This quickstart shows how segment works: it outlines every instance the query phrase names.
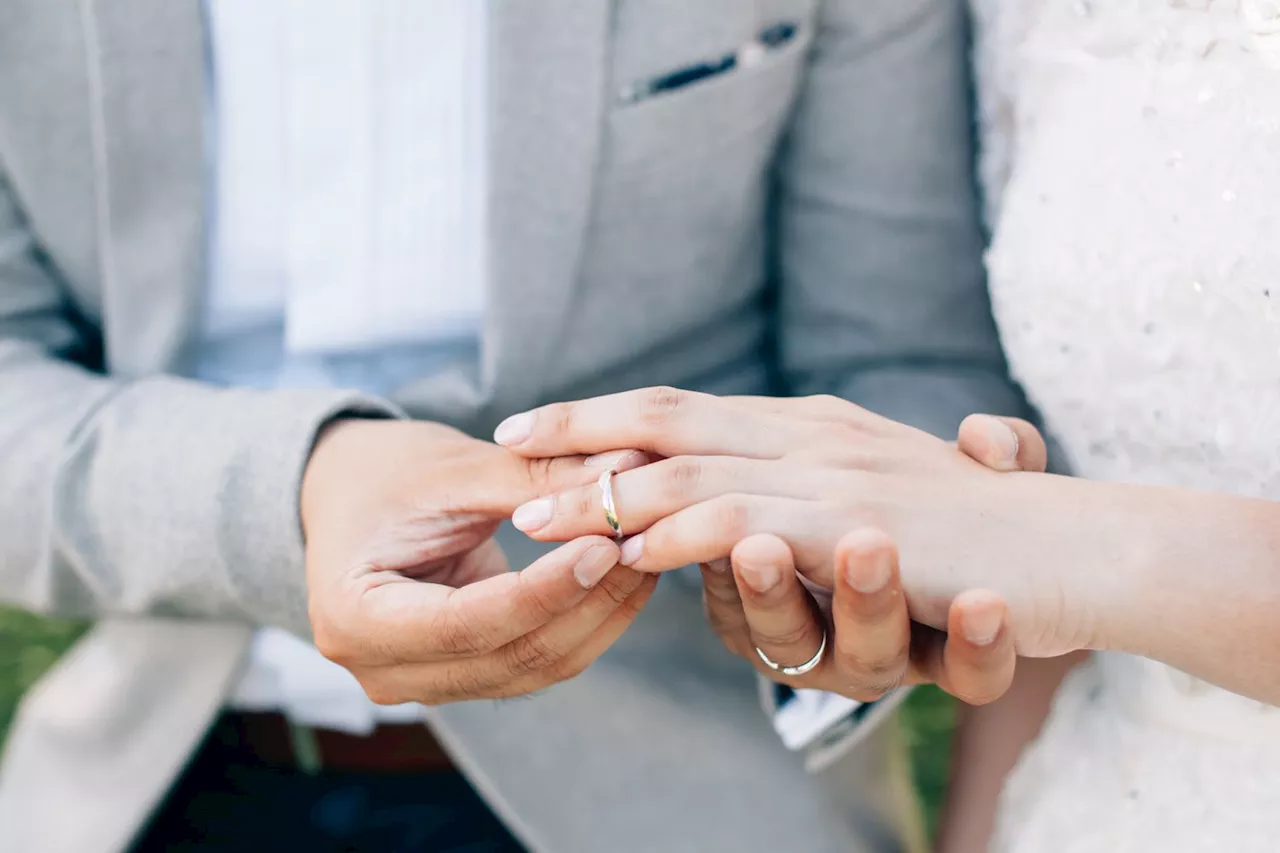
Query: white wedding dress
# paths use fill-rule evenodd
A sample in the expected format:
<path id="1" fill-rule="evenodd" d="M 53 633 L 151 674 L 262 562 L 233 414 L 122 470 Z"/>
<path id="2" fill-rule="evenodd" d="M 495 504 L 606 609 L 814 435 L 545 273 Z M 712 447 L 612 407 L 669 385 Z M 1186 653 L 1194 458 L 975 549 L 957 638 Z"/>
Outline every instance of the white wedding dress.
<path id="1" fill-rule="evenodd" d="M 1081 477 L 1211 489 L 1280 500 L 1280 0 L 973 0 L 983 150 L 982 171 L 994 241 L 988 257 L 993 305 L 1012 367 Z M 1004 853 L 1089 853 L 1280 850 L 1280 710 L 1221 690 L 1148 660 L 1102 654 L 1067 679 L 1041 736 L 1015 769 L 1002 800 L 995 849 Z"/>

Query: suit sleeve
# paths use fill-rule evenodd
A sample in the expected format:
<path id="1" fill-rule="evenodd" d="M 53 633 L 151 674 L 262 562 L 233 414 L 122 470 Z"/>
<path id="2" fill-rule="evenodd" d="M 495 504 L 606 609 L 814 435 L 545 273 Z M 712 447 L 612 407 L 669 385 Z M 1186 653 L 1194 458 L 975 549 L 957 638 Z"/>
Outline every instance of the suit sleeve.
<path id="1" fill-rule="evenodd" d="M 835 394 L 891 418 L 952 439 L 962 417 L 976 411 L 1026 416 L 1028 407 L 1007 372 L 991 314 L 982 261 L 983 243 L 975 186 L 965 8 L 961 0 L 829 0 L 822 7 L 806 80 L 778 164 L 774 270 L 779 311 L 777 335 L 780 366 L 790 394 Z"/>
<path id="2" fill-rule="evenodd" d="M 340 392 L 269 392 L 219 389 L 162 375 L 121 381 L 92 370 L 97 333 L 72 310 L 69 296 L 24 219 L 12 189 L 0 171 L 0 598 L 31 610 L 72 615 L 160 613 L 277 624 L 304 633 L 308 630 L 298 496 L 301 475 L 318 429 L 340 414 L 391 414 L 382 404 Z"/>

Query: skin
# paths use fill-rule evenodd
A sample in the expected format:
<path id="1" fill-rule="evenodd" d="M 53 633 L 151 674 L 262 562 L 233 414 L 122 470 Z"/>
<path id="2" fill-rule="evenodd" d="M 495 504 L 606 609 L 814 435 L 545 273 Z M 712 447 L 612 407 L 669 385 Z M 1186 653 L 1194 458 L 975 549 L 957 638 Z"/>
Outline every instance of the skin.
<path id="1" fill-rule="evenodd" d="M 1014 677 L 1016 657 L 1007 623 L 1007 606 L 999 596 L 987 590 L 970 590 L 956 597 L 951 606 L 945 633 L 911 620 L 902 587 L 896 545 L 882 532 L 870 528 L 845 535 L 835 549 L 836 583 L 825 608 L 800 584 L 792 551 L 782 538 L 768 534 L 750 537 L 733 548 L 730 560 L 717 560 L 702 566 L 705 605 L 710 622 L 728 649 L 752 663 L 763 675 L 792 686 L 831 690 L 868 702 L 901 685 L 933 683 L 970 705 L 982 705 L 1002 697 Z M 960 451 L 994 471 L 1045 470 L 1046 449 L 1038 430 L 1024 421 L 975 414 L 961 425 L 957 445 Z M 788 677 L 773 672 L 758 658 L 757 648 L 780 664 L 793 666 L 810 659 L 819 647 L 824 629 L 829 634 L 828 649 L 818 667 L 802 676 Z"/>
<path id="2" fill-rule="evenodd" d="M 372 700 L 383 705 L 414 701 L 430 704 L 528 694 L 581 673 L 621 635 L 646 604 L 658 578 L 618 565 L 618 545 L 606 537 L 589 534 L 576 538 L 519 572 L 509 572 L 506 558 L 491 537 L 500 523 L 521 501 L 597 479 L 599 466 L 643 464 L 643 455 L 624 452 L 588 465 L 581 457 L 544 462 L 524 459 L 446 427 L 420 422 L 354 420 L 337 422 L 325 431 L 314 449 L 303 478 L 301 497 L 310 613 L 316 645 L 325 656 L 351 670 Z"/>
<path id="3" fill-rule="evenodd" d="M 991 589 L 1007 602 L 1014 647 L 1023 656 L 1052 657 L 1083 649 L 1119 650 L 1154 658 L 1238 693 L 1272 703 L 1280 701 L 1280 508 L 1273 502 L 1176 489 L 1097 483 L 1039 473 L 993 471 L 933 437 L 831 397 L 790 400 L 730 399 L 659 388 L 545 407 L 504 422 L 496 440 L 528 458 L 552 458 L 628 445 L 665 458 L 615 477 L 614 497 L 625 529 L 637 532 L 622 546 L 621 563 L 648 573 L 728 557 L 737 543 L 757 534 L 778 535 L 790 548 L 799 571 L 820 587 L 835 587 L 838 545 L 847 532 L 871 527 L 886 533 L 899 549 L 908 609 L 917 622 L 946 631 L 952 605 L 966 590 Z M 528 534 L 553 542 L 607 530 L 596 487 L 585 485 L 521 507 L 514 516 Z"/>

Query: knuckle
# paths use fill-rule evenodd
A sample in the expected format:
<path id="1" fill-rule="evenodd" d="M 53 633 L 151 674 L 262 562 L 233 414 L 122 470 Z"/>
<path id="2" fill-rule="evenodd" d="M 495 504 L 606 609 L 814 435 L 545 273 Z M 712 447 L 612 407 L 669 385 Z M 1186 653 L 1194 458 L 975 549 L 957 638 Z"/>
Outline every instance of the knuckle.
<path id="1" fill-rule="evenodd" d="M 541 495 L 557 491 L 557 485 L 555 481 L 555 464 L 558 460 L 551 458 L 540 458 L 527 461 L 527 472 L 529 484 L 534 493 Z"/>
<path id="2" fill-rule="evenodd" d="M 597 519 L 602 518 L 603 508 L 597 506 L 597 489 L 583 490 L 577 494 L 573 506 L 577 517 L 583 519 Z"/>
<path id="3" fill-rule="evenodd" d="M 696 459 L 685 457 L 677 457 L 666 464 L 663 474 L 663 490 L 668 499 L 681 500 L 696 494 L 705 472 L 702 463 Z"/>
<path id="4" fill-rule="evenodd" d="M 747 537 L 750 525 L 750 508 L 744 495 L 729 495 L 715 501 L 712 511 L 711 525 L 724 541 L 736 542 Z"/>
<path id="5" fill-rule="evenodd" d="M 522 677 L 543 671 L 555 665 L 560 659 L 561 655 L 536 632 L 521 637 L 504 647 L 504 669 L 514 677 Z"/>
<path id="6" fill-rule="evenodd" d="M 642 579 L 638 585 L 635 592 L 619 603 L 616 613 L 621 616 L 624 622 L 629 623 L 638 617 L 646 605 L 657 582 L 656 577 L 649 579 Z"/>
<path id="7" fill-rule="evenodd" d="M 629 569 L 620 571 L 616 568 L 605 576 L 596 589 L 610 600 L 610 605 L 615 609 L 624 606 L 643 580 L 643 576 L 639 573 Z"/>
<path id="8" fill-rule="evenodd" d="M 901 686 L 906 677 L 906 670 L 901 667 L 890 667 L 890 669 L 864 670 L 855 675 L 852 684 L 860 696 L 863 702 L 873 702 Z"/>
<path id="9" fill-rule="evenodd" d="M 561 403 L 550 407 L 545 411 L 548 431 L 553 436 L 559 437 L 568 435 L 572 431 L 575 415 L 574 403 Z"/>
<path id="10" fill-rule="evenodd" d="M 766 629 L 760 629 L 753 626 L 752 632 L 759 645 L 766 645 L 779 648 L 789 648 L 810 645 L 816 646 L 818 641 L 809 625 L 801 623 L 787 625 L 773 626 Z"/>
<path id="11" fill-rule="evenodd" d="M 520 572 L 517 576 L 519 585 L 518 594 L 520 598 L 522 608 L 531 621 L 540 624 L 549 621 L 557 615 L 561 608 L 557 607 L 557 603 L 549 591 L 528 580 L 526 574 Z"/>
<path id="12" fill-rule="evenodd" d="M 461 657 L 477 655 L 486 650 L 486 644 L 483 636 L 468 623 L 465 617 L 454 608 L 444 609 L 432 627 L 435 647 L 444 655 Z"/>
<path id="13" fill-rule="evenodd" d="M 416 700 L 428 705 L 437 705 L 483 697 L 494 685 L 493 679 L 487 677 L 481 667 L 469 665 L 460 667 L 449 668 L 426 685 Z"/>
<path id="14" fill-rule="evenodd" d="M 661 386 L 645 390 L 640 397 L 640 420 L 648 426 L 657 426 L 669 423 L 676 415 L 685 402 L 686 393 L 674 388 L 665 386 Z"/>
<path id="15" fill-rule="evenodd" d="M 900 686 L 905 679 L 906 673 L 905 659 L 861 658 L 854 656 L 844 656 L 843 667 L 846 675 L 859 690 L 882 695 Z"/>
<path id="16" fill-rule="evenodd" d="M 860 685 L 849 691 L 850 697 L 864 704 L 868 704 L 880 701 L 890 692 L 891 688 L 885 687 L 868 687 Z"/>

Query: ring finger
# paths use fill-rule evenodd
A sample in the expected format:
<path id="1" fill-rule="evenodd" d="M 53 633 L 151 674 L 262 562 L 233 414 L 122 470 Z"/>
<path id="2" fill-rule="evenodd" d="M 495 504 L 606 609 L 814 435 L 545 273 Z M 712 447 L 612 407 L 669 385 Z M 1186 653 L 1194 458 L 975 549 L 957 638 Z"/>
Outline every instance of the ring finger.
<path id="1" fill-rule="evenodd" d="M 769 533 L 746 538 L 732 549 L 731 562 L 751 640 L 765 672 L 774 678 L 792 683 L 805 678 L 816 678 L 825 661 L 819 660 L 813 671 L 802 676 L 785 676 L 776 668 L 801 666 L 815 660 L 824 646 L 825 622 L 808 593 L 798 579 L 791 548 L 782 540 Z"/>

